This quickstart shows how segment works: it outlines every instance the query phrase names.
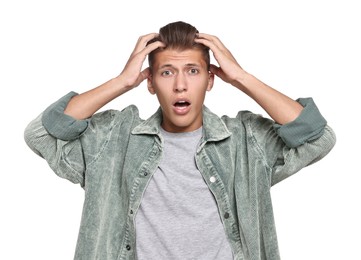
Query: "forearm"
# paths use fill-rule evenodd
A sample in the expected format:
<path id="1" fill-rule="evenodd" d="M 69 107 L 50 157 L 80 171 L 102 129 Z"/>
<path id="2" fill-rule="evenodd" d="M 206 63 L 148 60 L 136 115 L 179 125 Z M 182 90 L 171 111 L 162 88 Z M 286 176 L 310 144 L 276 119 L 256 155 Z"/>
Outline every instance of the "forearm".
<path id="1" fill-rule="evenodd" d="M 133 88 L 137 87 L 142 82 L 151 74 L 149 68 L 142 70 L 143 63 L 147 55 L 159 47 L 165 47 L 163 43 L 158 40 L 147 45 L 148 41 L 159 35 L 155 33 L 150 33 L 139 38 L 134 50 L 120 75 L 115 78 L 108 81 L 98 87 L 79 95 L 73 97 L 68 104 L 64 111 L 65 114 L 77 119 L 85 119 L 90 117 L 98 110 L 112 100 Z"/>
<path id="2" fill-rule="evenodd" d="M 88 118 L 105 105 L 114 99 L 123 94 L 129 90 L 124 82 L 121 77 L 117 77 L 112 79 L 95 88 L 81 94 L 72 97 L 64 111 L 65 114 L 70 116 L 76 119 L 80 120 Z"/>
<path id="3" fill-rule="evenodd" d="M 282 125 L 290 122 L 296 119 L 300 114 L 303 108 L 298 102 L 292 99 L 267 85 L 252 75 L 245 72 L 243 72 L 233 85 L 242 91 L 249 96 L 259 104 L 269 115 L 273 120 Z"/>

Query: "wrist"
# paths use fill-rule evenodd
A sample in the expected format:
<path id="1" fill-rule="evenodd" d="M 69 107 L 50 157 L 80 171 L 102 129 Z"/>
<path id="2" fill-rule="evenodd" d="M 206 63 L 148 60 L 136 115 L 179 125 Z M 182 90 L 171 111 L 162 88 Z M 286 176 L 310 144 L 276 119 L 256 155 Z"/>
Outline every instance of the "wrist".
<path id="1" fill-rule="evenodd" d="M 120 95 L 128 91 L 133 88 L 130 84 L 127 83 L 127 82 L 122 75 L 121 73 L 120 75 L 113 78 L 109 81 L 109 83 L 116 92 Z"/>
<path id="2" fill-rule="evenodd" d="M 237 72 L 237 76 L 233 82 L 232 85 L 239 89 L 243 91 L 246 89 L 249 84 L 250 81 L 253 76 L 247 72 L 243 70 L 238 73 Z"/>

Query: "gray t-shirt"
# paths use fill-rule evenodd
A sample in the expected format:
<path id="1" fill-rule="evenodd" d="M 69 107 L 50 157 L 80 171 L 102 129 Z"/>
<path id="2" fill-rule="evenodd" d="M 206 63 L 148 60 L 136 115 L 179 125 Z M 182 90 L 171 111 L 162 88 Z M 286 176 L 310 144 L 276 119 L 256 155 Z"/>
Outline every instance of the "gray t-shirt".
<path id="1" fill-rule="evenodd" d="M 185 260 L 192 259 L 203 260 L 219 259 L 224 260 L 233 259 L 233 255 L 220 218 L 216 202 L 213 195 L 207 186 L 196 166 L 195 159 L 196 150 L 202 135 L 202 128 L 195 131 L 184 133 L 169 133 L 162 129 L 161 133 L 164 139 L 164 155 L 145 192 L 136 217 L 136 246 L 138 259 L 157 260 L 167 259 L 176 260 Z"/>

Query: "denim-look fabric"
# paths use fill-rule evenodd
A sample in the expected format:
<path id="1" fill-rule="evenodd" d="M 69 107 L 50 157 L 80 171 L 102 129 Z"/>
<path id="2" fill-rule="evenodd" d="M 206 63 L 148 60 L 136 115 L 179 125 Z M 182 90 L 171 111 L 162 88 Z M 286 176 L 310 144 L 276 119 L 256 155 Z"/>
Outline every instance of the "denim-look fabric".
<path id="1" fill-rule="evenodd" d="M 162 139 L 160 132 L 162 114 L 160 109 L 146 121 L 139 118 L 138 109 L 132 105 L 122 111 L 110 110 L 98 113 L 87 120 L 76 120 L 62 113 L 71 97 L 77 93 L 71 92 L 45 110 L 43 114 L 29 124 L 25 132 L 25 139 L 30 148 L 45 159 L 56 174 L 82 186 L 85 191 L 85 199 L 77 246 L 74 259 L 92 260 L 135 259 L 135 217 L 147 184 L 155 171 L 162 156 Z M 239 112 L 236 118 L 218 117 L 204 107 L 203 136 L 195 157 L 197 166 L 215 197 L 225 230 L 236 259 L 259 260 L 264 259 L 273 260 L 280 259 L 270 194 L 270 187 L 326 155 L 335 144 L 335 135 L 322 116 L 311 98 L 297 100 L 304 106 L 302 114 L 294 121 L 281 127 L 270 120 L 246 111 Z"/>

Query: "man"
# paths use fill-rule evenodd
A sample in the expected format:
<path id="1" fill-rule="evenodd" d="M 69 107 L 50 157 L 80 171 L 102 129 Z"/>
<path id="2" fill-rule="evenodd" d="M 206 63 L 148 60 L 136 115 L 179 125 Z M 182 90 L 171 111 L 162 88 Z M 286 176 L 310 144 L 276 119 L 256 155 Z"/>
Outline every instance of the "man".
<path id="1" fill-rule="evenodd" d="M 229 51 L 217 37 L 198 32 L 193 26 L 183 22 L 174 22 L 161 28 L 159 34 L 153 33 L 140 37 L 128 61 L 120 75 L 96 88 L 79 95 L 71 92 L 47 108 L 39 117 L 29 124 L 25 132 L 26 141 L 33 151 L 45 158 L 56 174 L 82 186 L 85 191 L 85 200 L 75 259 L 279 259 L 279 255 L 270 194 L 270 187 L 326 155 L 334 146 L 335 136 L 311 98 L 305 98 L 295 101 L 265 84 L 252 75 L 243 70 Z M 204 106 L 205 93 L 213 88 L 214 75 L 237 88 L 255 100 L 269 115 L 273 120 L 245 111 L 239 112 L 236 118 L 218 117 Z M 130 106 L 121 111 L 110 110 L 95 113 L 110 101 L 136 87 L 146 79 L 149 92 L 157 96 L 160 106 L 159 110 L 147 120 L 140 120 L 136 106 Z M 209 50 L 212 52 L 219 66 L 210 63 Z M 148 55 L 149 67 L 141 71 L 143 63 Z"/>

